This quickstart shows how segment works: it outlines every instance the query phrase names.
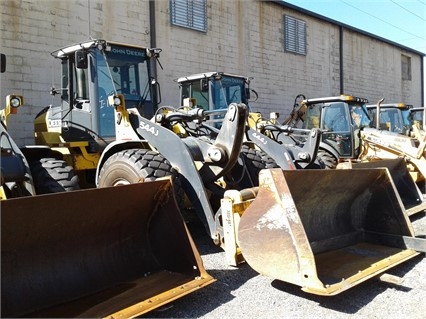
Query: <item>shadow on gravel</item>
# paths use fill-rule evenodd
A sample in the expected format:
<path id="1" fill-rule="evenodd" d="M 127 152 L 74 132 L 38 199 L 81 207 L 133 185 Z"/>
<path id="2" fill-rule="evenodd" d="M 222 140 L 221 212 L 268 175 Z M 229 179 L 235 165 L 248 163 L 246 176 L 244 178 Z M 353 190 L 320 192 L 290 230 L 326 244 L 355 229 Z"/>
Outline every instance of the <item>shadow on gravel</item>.
<path id="1" fill-rule="evenodd" d="M 380 281 L 378 277 L 370 279 L 339 294 L 334 296 L 322 296 L 306 293 L 301 290 L 299 286 L 277 280 L 272 281 L 271 285 L 275 288 L 283 292 L 287 293 L 316 302 L 319 306 L 346 314 L 355 314 L 362 308 L 369 303 L 380 294 L 389 289 L 395 289 L 401 291 L 408 292 L 413 289 L 404 285 L 404 282 L 400 285 Z M 386 273 L 396 276 L 402 277 L 424 258 L 424 254 L 422 254 L 402 264 L 388 270 Z"/>
<path id="2" fill-rule="evenodd" d="M 234 268 L 226 265 L 222 249 L 214 244 L 201 223 L 188 223 L 188 228 L 199 252 L 203 259 L 207 272 L 218 281 L 176 300 L 162 307 L 144 315 L 139 318 L 197 318 L 207 315 L 215 309 L 233 300 L 235 291 L 251 279 L 260 275 L 245 263 Z M 403 285 L 399 286 L 381 281 L 373 278 L 338 295 L 326 297 L 305 293 L 297 286 L 277 280 L 272 281 L 271 286 L 283 292 L 283 298 L 288 294 L 315 302 L 321 307 L 347 314 L 354 314 L 370 302 L 378 295 L 389 289 L 397 289 L 401 291 L 409 292 L 411 288 Z M 424 258 L 424 253 L 386 272 L 392 275 L 402 277 Z"/>
<path id="3" fill-rule="evenodd" d="M 208 273 L 214 277 L 217 281 L 216 282 L 162 307 L 144 315 L 138 318 L 196 318 L 204 316 L 220 306 L 229 302 L 235 298 L 232 293 L 234 291 L 244 284 L 250 279 L 258 274 L 247 265 L 246 264 L 232 270 L 208 270 Z"/>
<path id="4" fill-rule="evenodd" d="M 213 256 L 218 259 L 218 268 L 227 268 L 225 269 L 207 269 L 205 260 L 204 265 L 208 273 L 216 279 L 216 282 L 209 285 L 174 301 L 160 308 L 137 318 L 197 318 L 205 315 L 224 304 L 236 298 L 232 293 L 252 278 L 259 275 L 247 264 L 243 263 L 237 267 L 227 266 L 223 256 Z M 223 255 L 223 250 L 214 244 L 211 238 L 207 235 L 205 230 L 201 224 L 196 225 L 192 224 L 187 225 L 196 246 L 202 258 L 210 258 L 209 255 L 219 254 Z"/>

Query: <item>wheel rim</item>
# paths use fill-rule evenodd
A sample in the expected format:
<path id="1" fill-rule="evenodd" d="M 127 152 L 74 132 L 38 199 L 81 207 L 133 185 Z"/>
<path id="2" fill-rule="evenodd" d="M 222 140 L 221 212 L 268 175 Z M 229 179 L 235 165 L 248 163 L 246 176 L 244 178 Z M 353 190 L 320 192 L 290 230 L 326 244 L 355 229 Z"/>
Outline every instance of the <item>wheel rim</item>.
<path id="1" fill-rule="evenodd" d="M 113 187 L 118 186 L 127 185 L 131 184 L 128 180 L 120 179 L 122 180 L 118 180 L 114 182 L 113 183 L 112 185 Z"/>

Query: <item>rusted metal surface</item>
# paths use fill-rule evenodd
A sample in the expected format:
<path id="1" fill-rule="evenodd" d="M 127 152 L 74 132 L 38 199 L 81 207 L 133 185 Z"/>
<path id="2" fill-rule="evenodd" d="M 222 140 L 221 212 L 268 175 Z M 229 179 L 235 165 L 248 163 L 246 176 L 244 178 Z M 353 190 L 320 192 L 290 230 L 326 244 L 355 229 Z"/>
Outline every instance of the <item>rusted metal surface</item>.
<path id="1" fill-rule="evenodd" d="M 425 212 L 426 208 L 426 203 L 423 199 L 421 192 L 411 176 L 407 168 L 407 164 L 404 158 L 400 157 L 395 159 L 389 159 L 351 164 L 353 168 L 367 168 L 367 169 L 384 167 L 388 169 L 399 195 L 409 216 L 413 215 L 417 213 Z"/>
<path id="2" fill-rule="evenodd" d="M 37 317 L 133 317 L 147 312 L 211 283 L 215 280 L 206 273 L 199 254 L 183 221 L 174 198 L 170 180 L 164 180 L 116 187 L 37 196 L 1 202 L 1 241 L 2 315 L 6 317 L 26 316 Z"/>
<path id="3" fill-rule="evenodd" d="M 414 237 L 413 229 L 387 169 L 316 170 L 304 171 L 285 171 L 278 169 L 270 169 L 261 171 L 258 195 L 240 218 L 238 233 L 240 248 L 245 259 L 252 268 L 264 275 L 301 286 L 304 291 L 321 295 L 333 295 L 341 292 L 417 255 L 417 251 L 405 247 L 402 239 L 397 246 L 394 241 L 387 243 L 385 235 Z"/>

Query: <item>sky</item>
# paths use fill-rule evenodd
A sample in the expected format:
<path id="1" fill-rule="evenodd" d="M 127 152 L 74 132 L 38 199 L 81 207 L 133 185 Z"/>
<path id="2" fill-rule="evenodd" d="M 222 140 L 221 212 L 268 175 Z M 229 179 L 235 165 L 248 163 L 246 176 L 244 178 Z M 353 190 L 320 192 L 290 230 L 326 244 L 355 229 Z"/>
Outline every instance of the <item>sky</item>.
<path id="1" fill-rule="evenodd" d="M 283 0 L 286 2 L 316 13 L 329 18 L 373 34 L 426 54 L 426 0 Z"/>

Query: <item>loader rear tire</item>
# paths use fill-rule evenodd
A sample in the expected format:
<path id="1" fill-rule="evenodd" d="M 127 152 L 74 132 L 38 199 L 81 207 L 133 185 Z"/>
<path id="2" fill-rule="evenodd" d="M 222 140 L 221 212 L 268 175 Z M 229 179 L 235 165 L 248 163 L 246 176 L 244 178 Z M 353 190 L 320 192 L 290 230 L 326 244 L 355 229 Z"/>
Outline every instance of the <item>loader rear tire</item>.
<path id="1" fill-rule="evenodd" d="M 105 187 L 131 184 L 146 181 L 154 180 L 161 177 L 172 176 L 172 179 L 175 189 L 175 194 L 178 189 L 176 189 L 176 185 L 178 181 L 178 174 L 169 161 L 160 154 L 154 151 L 143 149 L 130 149 L 118 152 L 111 156 L 104 164 L 100 172 L 98 187 Z"/>
<path id="2" fill-rule="evenodd" d="M 79 180 L 77 175 L 75 175 L 73 167 L 68 165 L 66 161 L 53 158 L 41 158 L 41 159 L 33 161 L 29 163 L 35 189 L 37 195 L 69 191 L 78 190 L 79 188 Z"/>
<path id="3" fill-rule="evenodd" d="M 320 163 L 321 164 L 320 166 L 325 169 L 335 169 L 337 166 L 338 162 L 336 158 L 331 154 L 328 152 L 324 150 L 318 150 L 317 155 L 317 159 Z"/>

